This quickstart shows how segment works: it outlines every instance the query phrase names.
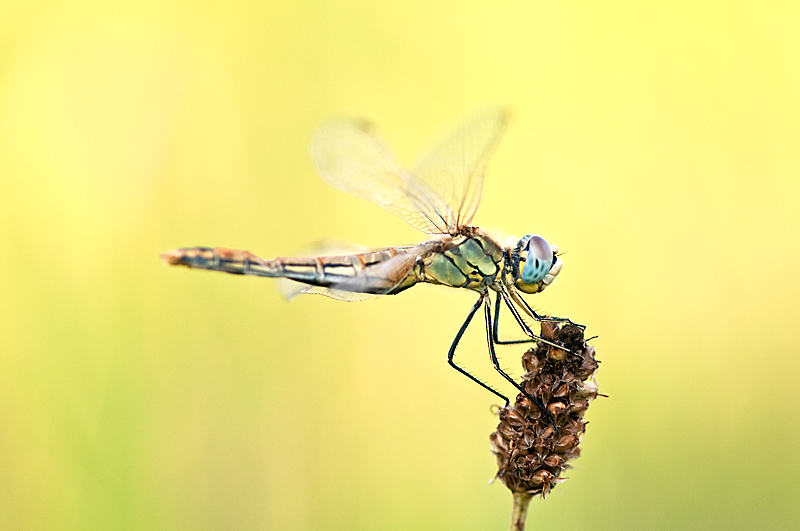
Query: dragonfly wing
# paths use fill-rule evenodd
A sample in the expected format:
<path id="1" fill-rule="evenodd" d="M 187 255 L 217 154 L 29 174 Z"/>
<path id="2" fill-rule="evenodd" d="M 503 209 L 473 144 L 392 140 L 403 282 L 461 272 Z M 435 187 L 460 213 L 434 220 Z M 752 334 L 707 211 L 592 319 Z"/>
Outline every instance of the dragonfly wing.
<path id="1" fill-rule="evenodd" d="M 340 300 L 352 302 L 364 300 L 374 295 L 389 293 L 405 281 L 409 283 L 406 288 L 416 281 L 408 278 L 409 273 L 416 263 L 417 258 L 428 251 L 424 246 L 416 246 L 407 248 L 392 248 L 394 256 L 358 270 L 351 276 L 326 286 L 318 285 L 311 285 L 285 278 L 278 278 L 277 285 L 279 291 L 288 301 L 301 294 L 317 294 Z M 347 258 L 350 262 L 351 256 L 366 251 L 362 246 L 329 241 L 306 251 L 313 255 L 322 255 L 319 259 L 323 265 L 333 259 Z M 379 253 L 385 249 L 366 254 Z"/>
<path id="2" fill-rule="evenodd" d="M 332 289 L 340 291 L 359 293 L 384 294 L 389 293 L 405 281 L 416 263 L 418 257 L 428 251 L 419 245 L 380 263 L 365 268 L 354 276 L 333 285 Z"/>
<path id="3" fill-rule="evenodd" d="M 373 294 L 349 292 L 318 286 L 309 285 L 286 278 L 278 278 L 275 284 L 278 291 L 285 299 L 290 301 L 299 295 L 306 294 L 319 294 L 333 299 L 351 302 L 364 300 L 373 296 Z M 331 239 L 327 239 L 311 245 L 299 252 L 297 256 L 333 256 L 355 254 L 366 252 L 367 248 L 357 244 Z"/>
<path id="4" fill-rule="evenodd" d="M 449 232 L 446 222 L 447 214 L 438 212 L 436 199 L 431 191 L 420 188 L 412 177 L 400 166 L 390 148 L 376 135 L 368 124 L 363 122 L 341 120 L 326 123 L 316 131 L 311 144 L 311 156 L 319 175 L 332 186 L 367 200 L 385 209 L 425 232 L 433 234 L 441 234 Z"/>
<path id="5" fill-rule="evenodd" d="M 315 294 L 322 295 L 337 300 L 349 302 L 355 302 L 365 300 L 374 296 L 373 294 L 352 292 L 319 286 L 308 285 L 282 278 L 278 289 L 287 300 L 291 300 L 297 296 L 303 294 Z"/>
<path id="6" fill-rule="evenodd" d="M 367 123 L 342 120 L 329 122 L 318 129 L 313 138 L 311 148 L 312 159 L 321 177 L 336 188 L 349 192 L 382 207 L 425 232 L 432 234 L 452 233 L 459 227 L 470 223 L 479 205 L 485 168 L 489 158 L 495 149 L 508 121 L 508 113 L 501 109 L 494 109 L 477 116 L 459 128 L 422 159 L 415 172 L 410 173 L 402 168 L 392 151 L 375 133 Z"/>
<path id="7" fill-rule="evenodd" d="M 509 120 L 509 112 L 503 109 L 492 109 L 474 117 L 448 136 L 425 156 L 421 160 L 413 173 L 415 179 L 439 201 L 449 207 L 446 211 L 448 215 L 447 224 L 452 227 L 458 227 L 470 224 L 479 205 L 482 192 L 485 169 L 489 159 L 496 148 Z"/>

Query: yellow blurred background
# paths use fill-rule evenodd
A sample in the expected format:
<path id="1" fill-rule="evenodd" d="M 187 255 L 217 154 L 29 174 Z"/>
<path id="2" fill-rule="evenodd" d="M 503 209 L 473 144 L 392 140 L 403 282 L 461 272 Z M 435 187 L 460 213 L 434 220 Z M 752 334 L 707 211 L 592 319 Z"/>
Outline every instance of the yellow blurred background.
<path id="1" fill-rule="evenodd" d="M 326 186 L 314 173 L 306 149 L 315 124 L 339 114 L 370 118 L 407 164 L 443 133 L 488 104 L 508 104 L 516 116 L 491 166 L 476 224 L 509 236 L 537 232 L 566 251 L 562 276 L 546 293 L 527 299 L 539 309 L 584 323 L 603 362 L 597 378 L 608 397 L 594 402 L 577 466 L 546 500 L 533 500 L 529 529 L 788 529 L 800 527 L 797 306 L 800 295 L 800 4 L 791 2 L 334 2 L 3 1 L 0 12 L 0 529 L 357 529 L 506 529 L 512 501 L 502 484 L 486 485 L 497 470 L 487 441 L 497 422 L 489 407 L 498 400 L 447 367 L 445 352 L 475 297 L 425 285 L 399 295 L 350 305 L 314 296 L 285 303 L 268 280 L 165 268 L 157 254 L 179 246 L 214 245 L 248 249 L 266 258 L 290 254 L 325 237 L 377 246 L 414 244 L 426 236 L 377 208 Z M 510 393 L 492 374 L 480 325 L 474 327 L 458 351 L 464 366 Z M 521 348 L 505 347 L 502 362 L 518 376 Z"/>

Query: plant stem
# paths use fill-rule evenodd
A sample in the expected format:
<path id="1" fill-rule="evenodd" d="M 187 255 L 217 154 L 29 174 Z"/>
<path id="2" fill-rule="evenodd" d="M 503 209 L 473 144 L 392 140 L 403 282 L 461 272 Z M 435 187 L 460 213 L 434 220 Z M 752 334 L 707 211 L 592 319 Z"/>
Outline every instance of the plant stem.
<path id="1" fill-rule="evenodd" d="M 526 492 L 513 492 L 513 504 L 510 531 L 524 531 L 526 518 L 529 505 L 533 495 Z"/>

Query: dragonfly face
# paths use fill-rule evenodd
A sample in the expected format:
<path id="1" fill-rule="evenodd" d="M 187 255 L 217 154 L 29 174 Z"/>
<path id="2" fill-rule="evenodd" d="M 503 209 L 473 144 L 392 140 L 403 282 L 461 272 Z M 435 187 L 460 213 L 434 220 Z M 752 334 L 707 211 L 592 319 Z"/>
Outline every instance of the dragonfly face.
<path id="1" fill-rule="evenodd" d="M 562 262 L 557 256 L 558 248 L 550 245 L 545 239 L 537 235 L 526 235 L 518 241 L 517 245 L 511 254 L 513 283 L 516 288 L 525 293 L 531 294 L 543 291 L 555 278 L 561 270 Z"/>
<path id="2" fill-rule="evenodd" d="M 264 260 L 247 251 L 201 247 L 176 249 L 161 256 L 169 264 L 233 273 L 290 279 L 295 287 L 283 291 L 290 296 L 302 293 L 313 293 L 347 301 L 362 300 L 373 295 L 396 294 L 418 283 L 423 282 L 473 290 L 480 295 L 450 347 L 447 360 L 454 368 L 508 403 L 505 396 L 455 364 L 453 358 L 460 338 L 480 307 L 484 307 L 489 350 L 495 369 L 550 417 L 539 401 L 527 394 L 513 379 L 500 369 L 494 350 L 496 344 L 547 342 L 531 332 L 523 317 L 543 320 L 518 294 L 540 292 L 553 282 L 562 267 L 557 248 L 538 235 L 524 235 L 513 249 L 502 245 L 471 223 L 480 202 L 486 165 L 506 127 L 508 116 L 503 110 L 493 110 L 477 116 L 449 136 L 422 159 L 413 171 L 407 171 L 396 160 L 391 150 L 364 121 L 348 120 L 332 121 L 320 127 L 313 137 L 311 148 L 312 159 L 320 176 L 331 185 L 374 203 L 433 237 L 429 240 L 412 247 L 389 247 L 368 252 L 344 253 L 306 258 L 280 258 Z M 500 341 L 497 324 L 502 301 L 528 338 L 520 340 Z M 495 296 L 494 314 L 490 302 L 492 292 Z"/>

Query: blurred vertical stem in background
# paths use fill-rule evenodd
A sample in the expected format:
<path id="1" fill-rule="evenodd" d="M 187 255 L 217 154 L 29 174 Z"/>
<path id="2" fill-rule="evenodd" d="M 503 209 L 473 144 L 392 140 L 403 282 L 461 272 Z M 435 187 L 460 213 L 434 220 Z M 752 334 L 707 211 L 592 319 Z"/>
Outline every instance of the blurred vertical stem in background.
<path id="1" fill-rule="evenodd" d="M 526 351 L 521 360 L 525 373 L 522 378 L 523 387 L 528 394 L 540 400 L 552 417 L 553 423 L 520 392 L 513 407 L 500 408 L 498 414 L 500 421 L 496 431 L 490 437 L 492 451 L 496 456 L 499 469 L 497 476 L 512 491 L 514 498 L 511 531 L 523 529 L 529 503 L 533 496 L 540 495 L 544 498 L 555 485 L 567 479 L 560 474 L 569 467 L 569 461 L 580 455 L 579 443 L 585 430 L 584 415 L 589 405 L 598 395 L 598 388 L 594 378 L 598 365 L 593 347 L 586 344 L 583 327 L 574 324 L 543 321 L 541 325 L 541 337 L 564 347 L 563 349 L 542 344 Z"/>
<path id="2" fill-rule="evenodd" d="M 513 492 L 513 504 L 510 531 L 524 531 L 528 507 L 533 495 L 527 492 Z"/>

